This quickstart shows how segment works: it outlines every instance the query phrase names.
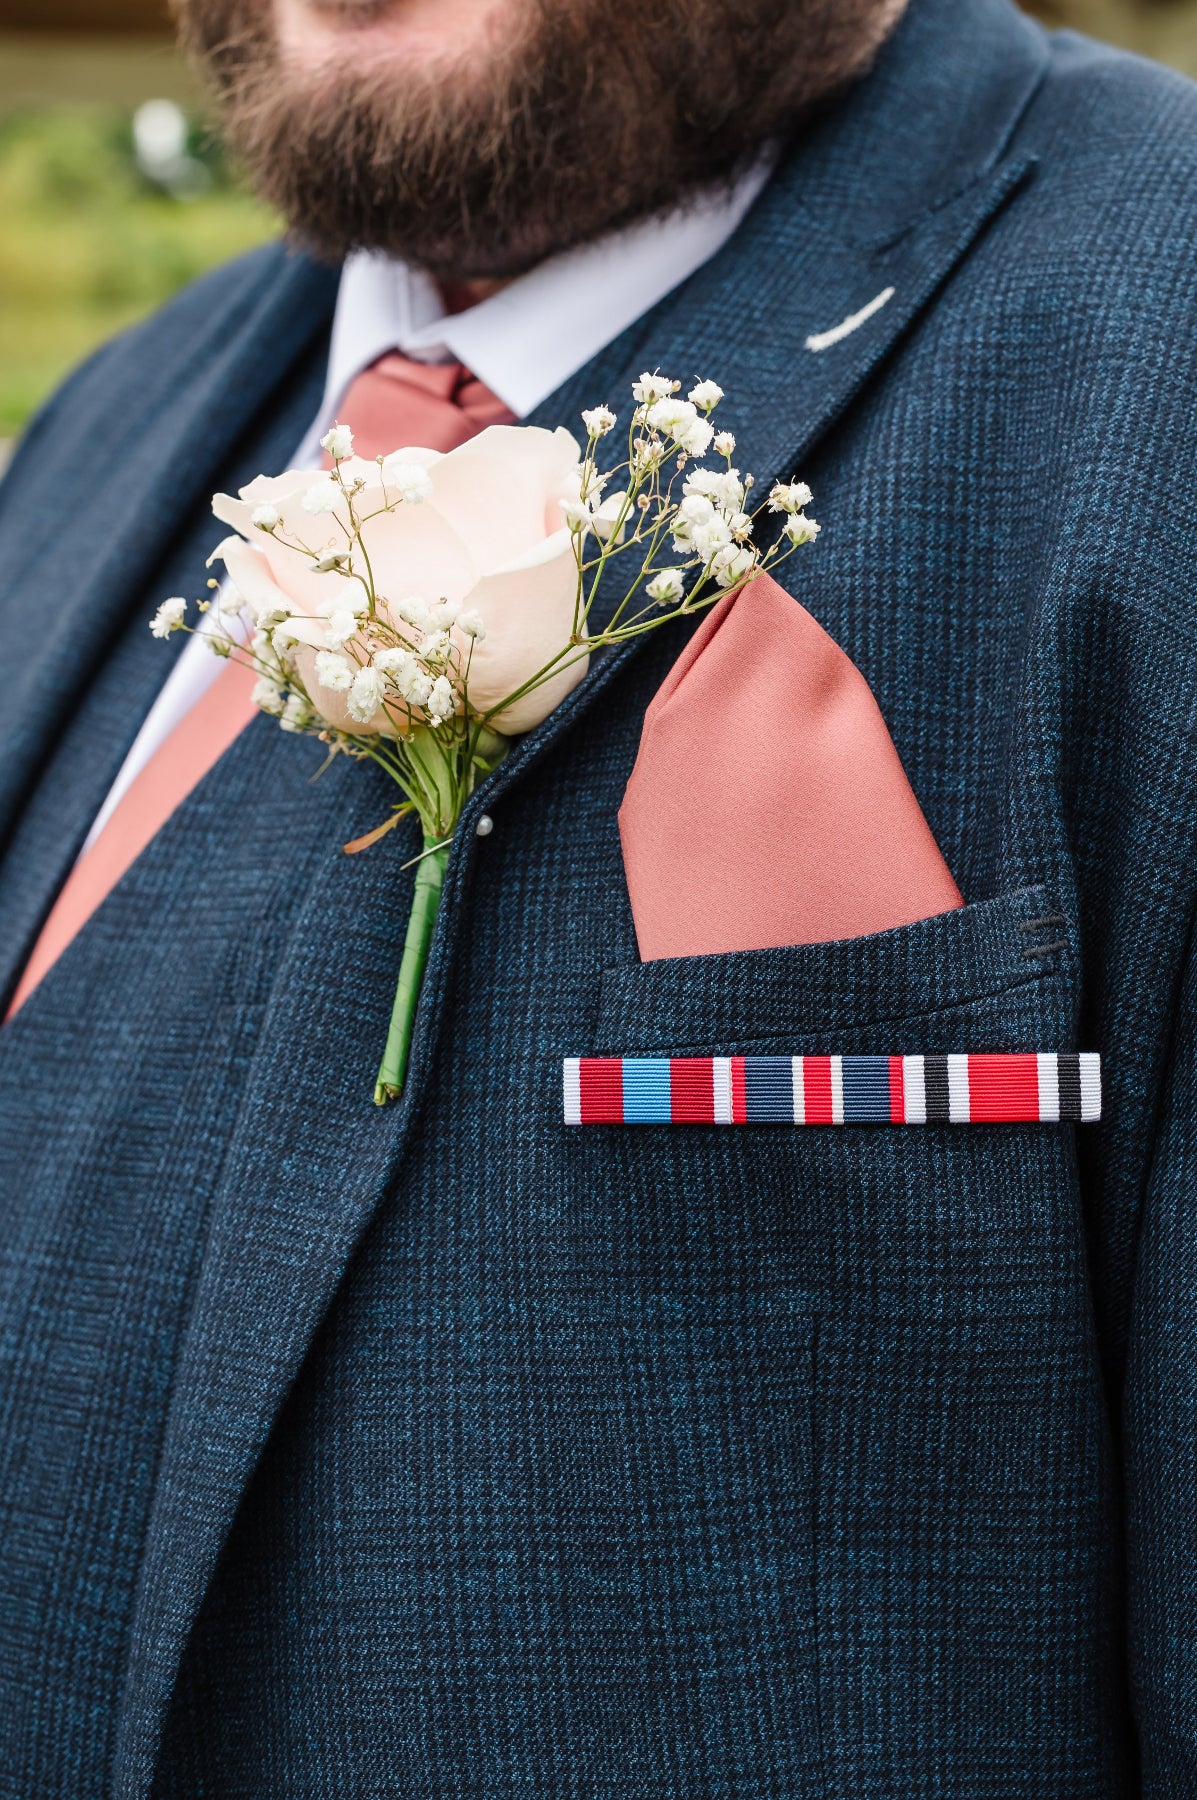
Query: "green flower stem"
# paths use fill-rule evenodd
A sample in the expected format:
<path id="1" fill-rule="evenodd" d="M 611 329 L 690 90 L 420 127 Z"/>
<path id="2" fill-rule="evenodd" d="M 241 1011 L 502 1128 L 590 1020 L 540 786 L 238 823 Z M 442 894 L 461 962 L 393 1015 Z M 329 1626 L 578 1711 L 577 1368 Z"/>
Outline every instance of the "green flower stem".
<path id="1" fill-rule="evenodd" d="M 425 853 L 416 865 L 415 885 L 386 1046 L 375 1089 L 374 1102 L 380 1106 L 401 1096 L 404 1086 L 414 1022 L 440 902 L 451 845 L 425 835 Z"/>

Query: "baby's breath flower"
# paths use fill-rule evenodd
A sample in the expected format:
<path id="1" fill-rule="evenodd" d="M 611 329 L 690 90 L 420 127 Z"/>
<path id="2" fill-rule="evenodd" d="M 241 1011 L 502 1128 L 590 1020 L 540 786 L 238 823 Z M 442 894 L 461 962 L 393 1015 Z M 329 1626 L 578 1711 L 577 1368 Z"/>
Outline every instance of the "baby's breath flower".
<path id="1" fill-rule="evenodd" d="M 433 682 L 428 698 L 427 705 L 433 725 L 440 724 L 455 711 L 455 699 L 452 687 L 446 677 L 441 675 Z"/>
<path id="2" fill-rule="evenodd" d="M 337 423 L 321 439 L 321 446 L 336 463 L 352 456 L 354 442 L 352 430 L 346 425 Z"/>
<path id="3" fill-rule="evenodd" d="M 822 529 L 817 521 L 803 513 L 788 516 L 782 533 L 792 545 L 799 546 L 816 540 Z"/>
<path id="4" fill-rule="evenodd" d="M 737 470 L 729 469 L 717 478 L 716 491 L 720 506 L 731 513 L 741 509 L 745 498 L 745 488 Z"/>
<path id="5" fill-rule="evenodd" d="M 733 434 L 729 432 L 720 432 L 713 438 L 713 447 L 718 455 L 729 458 L 735 451 L 736 440 Z"/>
<path id="6" fill-rule="evenodd" d="M 768 502 L 769 510 L 791 514 L 798 513 L 811 503 L 813 496 L 810 487 L 802 481 L 791 483 L 778 483 L 771 489 Z"/>
<path id="7" fill-rule="evenodd" d="M 325 642 L 332 650 L 339 650 L 356 634 L 358 627 L 358 620 L 355 614 L 350 608 L 342 606 L 331 611 L 328 617 L 328 626 L 323 637 Z"/>
<path id="8" fill-rule="evenodd" d="M 251 703 L 260 710 L 272 716 L 278 717 L 282 715 L 286 703 L 283 691 L 279 685 L 267 678 L 261 677 L 255 684 L 251 692 Z"/>
<path id="9" fill-rule="evenodd" d="M 753 549 L 732 544 L 717 553 L 712 564 L 712 573 L 718 585 L 723 588 L 730 588 L 747 575 L 756 561 Z"/>
<path id="10" fill-rule="evenodd" d="M 396 489 L 401 500 L 407 504 L 419 504 L 433 492 L 433 484 L 429 471 L 422 465 L 397 456 L 384 461 L 382 470 L 384 478 L 388 485 Z"/>
<path id="11" fill-rule="evenodd" d="M 421 644 L 420 652 L 422 660 L 430 665 L 442 662 L 449 654 L 452 642 L 449 631 L 440 630 L 426 634 Z"/>
<path id="12" fill-rule="evenodd" d="M 748 513 L 738 512 L 730 515 L 727 520 L 728 526 L 734 538 L 740 541 L 744 541 L 752 536 L 753 528 L 753 519 Z"/>
<path id="13" fill-rule="evenodd" d="M 691 402 L 670 396 L 655 401 L 650 405 L 647 415 L 647 424 L 677 442 L 681 442 L 698 420 L 697 410 Z"/>
<path id="14" fill-rule="evenodd" d="M 455 623 L 461 611 L 460 602 L 444 598 L 429 609 L 429 621 L 435 630 L 444 631 Z"/>
<path id="15" fill-rule="evenodd" d="M 607 435 L 617 424 L 617 415 L 605 405 L 592 409 L 583 411 L 581 416 L 589 435 L 596 438 Z"/>
<path id="16" fill-rule="evenodd" d="M 475 640 L 480 641 L 485 637 L 485 626 L 481 614 L 474 609 L 461 614 L 458 624 L 462 632 Z"/>
<path id="17" fill-rule="evenodd" d="M 687 496 L 704 496 L 710 501 L 720 496 L 723 477 L 719 472 L 702 468 L 697 468 L 687 475 L 683 485 L 683 493 Z"/>
<path id="18" fill-rule="evenodd" d="M 406 599 L 399 604 L 396 610 L 401 621 L 414 628 L 420 630 L 427 628 L 429 621 L 429 611 L 427 603 L 420 597 L 413 596 Z"/>
<path id="19" fill-rule="evenodd" d="M 269 503 L 258 506 L 251 514 L 251 524 L 258 529 L 267 532 L 274 532 L 282 522 L 282 517 L 277 507 Z"/>
<path id="20" fill-rule="evenodd" d="M 245 600 L 239 589 L 229 580 L 219 591 L 218 600 L 218 609 L 222 615 L 227 617 L 239 615 L 245 609 Z"/>
<path id="21" fill-rule="evenodd" d="M 184 598 L 176 596 L 164 600 L 157 609 L 150 623 L 150 629 L 153 636 L 163 640 L 182 626 L 185 618 L 187 602 Z"/>
<path id="22" fill-rule="evenodd" d="M 589 529 L 592 518 L 591 508 L 582 499 L 567 499 L 560 502 L 562 513 L 568 528 L 572 531 L 584 531 Z"/>
<path id="23" fill-rule="evenodd" d="M 711 521 L 715 515 L 715 506 L 712 498 L 700 491 L 686 493 L 678 509 L 678 517 L 693 527 L 703 525 Z"/>
<path id="24" fill-rule="evenodd" d="M 322 481 L 315 483 L 306 490 L 302 498 L 302 508 L 308 515 L 317 516 L 329 513 L 334 510 L 340 497 L 340 489 L 330 476 L 326 476 Z"/>
<path id="25" fill-rule="evenodd" d="M 649 598 L 662 606 L 675 603 L 681 600 L 684 590 L 684 578 L 682 570 L 674 568 L 660 571 L 646 586 L 646 593 Z"/>
<path id="26" fill-rule="evenodd" d="M 291 616 L 289 608 L 285 605 L 271 604 L 256 604 L 251 601 L 248 605 L 258 633 L 263 634 L 268 633 Z"/>
<path id="27" fill-rule="evenodd" d="M 643 405 L 650 407 L 676 392 L 681 384 L 655 373 L 644 372 L 633 385 L 632 390 L 634 399 Z"/>
<path id="28" fill-rule="evenodd" d="M 322 649 L 315 657 L 315 675 L 319 686 L 342 693 L 350 688 L 357 672 L 356 667 L 344 655 Z"/>
<path id="29" fill-rule="evenodd" d="M 714 434 L 713 428 L 707 419 L 696 419 L 688 428 L 683 436 L 678 440 L 683 451 L 688 455 L 704 456 L 711 445 Z"/>
<path id="30" fill-rule="evenodd" d="M 308 703 L 301 695 L 291 694 L 286 701 L 280 719 L 281 729 L 290 732 L 301 732 L 310 728 L 315 722 L 315 715 Z"/>
<path id="31" fill-rule="evenodd" d="M 291 619 L 286 619 L 272 629 L 269 635 L 273 649 L 281 655 L 299 641 L 293 629 Z"/>
<path id="32" fill-rule="evenodd" d="M 428 702 L 433 684 L 432 678 L 416 666 L 397 677 L 397 684 L 403 698 L 412 706 L 422 707 Z"/>
<path id="33" fill-rule="evenodd" d="M 714 410 L 724 396 L 724 391 L 715 381 L 705 380 L 698 383 L 690 391 L 688 397 L 689 401 L 705 412 L 709 413 Z"/>
<path id="34" fill-rule="evenodd" d="M 728 524 L 719 516 L 695 528 L 693 532 L 693 546 L 705 563 L 710 562 L 718 552 L 730 543 L 731 535 Z"/>
<path id="35" fill-rule="evenodd" d="M 314 565 L 314 572 L 319 573 L 328 573 L 342 570 L 349 561 L 347 552 L 329 551 L 317 559 Z"/>
<path id="36" fill-rule="evenodd" d="M 366 724 L 373 718 L 383 699 L 385 685 L 384 676 L 373 666 L 357 670 L 348 692 L 348 709 L 352 718 L 359 723 Z"/>

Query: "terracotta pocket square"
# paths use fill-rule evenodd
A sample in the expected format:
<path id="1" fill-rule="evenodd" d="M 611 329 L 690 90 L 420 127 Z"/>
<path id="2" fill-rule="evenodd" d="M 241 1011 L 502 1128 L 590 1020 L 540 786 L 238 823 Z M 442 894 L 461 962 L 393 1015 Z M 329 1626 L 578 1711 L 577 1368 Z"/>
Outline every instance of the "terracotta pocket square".
<path id="1" fill-rule="evenodd" d="M 961 907 L 963 900 L 919 807 L 868 683 L 826 631 L 769 576 L 762 576 L 709 612 L 647 710 L 638 757 L 619 814 L 626 877 L 642 961 L 831 941 L 873 934 Z"/>

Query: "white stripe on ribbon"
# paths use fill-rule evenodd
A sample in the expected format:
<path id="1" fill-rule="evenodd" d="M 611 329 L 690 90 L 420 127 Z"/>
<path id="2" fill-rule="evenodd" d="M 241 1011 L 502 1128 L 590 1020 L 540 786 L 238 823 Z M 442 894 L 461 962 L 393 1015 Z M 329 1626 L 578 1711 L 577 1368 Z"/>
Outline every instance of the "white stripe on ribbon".
<path id="1" fill-rule="evenodd" d="M 564 1122 L 568 1125 L 581 1125 L 580 1058 L 566 1058 L 564 1064 Z"/>
<path id="2" fill-rule="evenodd" d="M 1081 1118 L 1084 1123 L 1101 1119 L 1102 1101 L 1100 1055 L 1096 1053 L 1079 1053 L 1079 1070 L 1081 1097 Z"/>
<path id="3" fill-rule="evenodd" d="M 949 1098 L 949 1116 L 952 1123 L 970 1123 L 970 1102 L 967 1054 L 948 1054 L 947 1067 Z"/>
<path id="4" fill-rule="evenodd" d="M 904 1120 L 907 1125 L 926 1124 L 925 1074 L 924 1056 L 920 1055 L 903 1055 Z"/>
<path id="5" fill-rule="evenodd" d="M 1038 1052 L 1037 1057 L 1039 1117 L 1042 1122 L 1058 1122 L 1060 1117 L 1059 1084 L 1059 1066 L 1057 1053 Z"/>
<path id="6" fill-rule="evenodd" d="M 793 1105 L 794 1121 L 796 1125 L 805 1125 L 805 1115 L 804 1058 L 796 1055 L 792 1059 Z"/>
<path id="7" fill-rule="evenodd" d="M 716 1124 L 733 1124 L 732 1096 L 731 1058 L 715 1057 L 713 1063 L 714 1120 Z"/>
<path id="8" fill-rule="evenodd" d="M 833 1123 L 844 1124 L 843 1102 L 843 1063 L 841 1055 L 830 1056 L 830 1075 Z"/>

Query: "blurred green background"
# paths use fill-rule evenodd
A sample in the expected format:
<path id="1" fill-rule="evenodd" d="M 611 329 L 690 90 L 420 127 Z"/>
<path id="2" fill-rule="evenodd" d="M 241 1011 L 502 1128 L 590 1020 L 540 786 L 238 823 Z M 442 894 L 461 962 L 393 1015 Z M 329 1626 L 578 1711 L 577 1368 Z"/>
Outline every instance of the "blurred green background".
<path id="1" fill-rule="evenodd" d="M 203 98 L 173 43 L 161 0 L 0 0 L 0 452 L 63 374 L 101 340 L 155 307 L 196 274 L 277 232 L 277 222 L 242 189 L 204 126 Z M 1033 9 L 1051 23 L 1075 26 L 1197 74 L 1197 0 L 1033 0 Z"/>

